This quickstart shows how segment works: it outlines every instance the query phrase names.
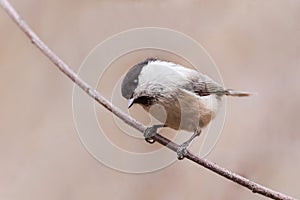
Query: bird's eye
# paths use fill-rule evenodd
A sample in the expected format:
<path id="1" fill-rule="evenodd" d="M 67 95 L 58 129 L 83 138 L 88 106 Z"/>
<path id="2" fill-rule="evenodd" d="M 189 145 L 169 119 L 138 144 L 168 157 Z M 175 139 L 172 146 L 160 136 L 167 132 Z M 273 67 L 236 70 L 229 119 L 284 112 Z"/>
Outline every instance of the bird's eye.
<path id="1" fill-rule="evenodd" d="M 139 81 L 136 79 L 135 78 L 133 82 L 136 83 Z"/>

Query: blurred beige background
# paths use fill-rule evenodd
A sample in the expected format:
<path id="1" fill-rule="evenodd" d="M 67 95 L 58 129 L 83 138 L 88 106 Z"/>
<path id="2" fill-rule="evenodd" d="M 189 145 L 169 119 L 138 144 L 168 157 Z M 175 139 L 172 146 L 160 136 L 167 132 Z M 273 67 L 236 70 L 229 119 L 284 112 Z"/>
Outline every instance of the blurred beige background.
<path id="1" fill-rule="evenodd" d="M 131 28 L 150 26 L 157 26 L 178 30 L 192 37 L 206 48 L 218 66 L 226 86 L 250 91 L 254 91 L 259 94 L 247 99 L 227 98 L 227 117 L 220 140 L 208 158 L 222 166 L 269 187 L 299 198 L 300 158 L 300 125 L 299 120 L 300 114 L 300 1 L 295 0 L 253 1 L 255 0 L 193 1 L 168 0 L 164 1 L 115 0 L 111 1 L 26 0 L 20 1 L 13 0 L 12 3 L 28 23 L 48 45 L 76 71 L 87 54 L 95 45 L 112 35 Z M 0 89 L 1 93 L 0 114 L 0 199 L 16 200 L 51 199 L 63 200 L 70 199 L 173 199 L 266 199 L 243 188 L 209 171 L 186 160 L 176 163 L 169 167 L 157 172 L 139 175 L 121 173 L 106 167 L 94 159 L 84 148 L 79 139 L 74 126 L 71 101 L 73 84 L 56 69 L 51 62 L 38 51 L 1 9 L 0 14 Z M 97 110 L 104 115 L 109 113 L 98 105 Z M 140 146 L 148 144 L 141 140 Z"/>

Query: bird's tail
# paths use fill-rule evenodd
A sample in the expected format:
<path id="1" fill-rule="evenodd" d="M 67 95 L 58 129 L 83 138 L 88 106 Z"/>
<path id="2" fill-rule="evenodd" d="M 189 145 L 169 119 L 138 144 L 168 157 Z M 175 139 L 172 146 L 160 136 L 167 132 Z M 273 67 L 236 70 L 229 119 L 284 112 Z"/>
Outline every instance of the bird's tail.
<path id="1" fill-rule="evenodd" d="M 244 97 L 248 96 L 253 95 L 253 93 L 241 91 L 233 90 L 234 89 L 229 89 L 225 91 L 225 93 L 227 96 L 231 96 Z"/>

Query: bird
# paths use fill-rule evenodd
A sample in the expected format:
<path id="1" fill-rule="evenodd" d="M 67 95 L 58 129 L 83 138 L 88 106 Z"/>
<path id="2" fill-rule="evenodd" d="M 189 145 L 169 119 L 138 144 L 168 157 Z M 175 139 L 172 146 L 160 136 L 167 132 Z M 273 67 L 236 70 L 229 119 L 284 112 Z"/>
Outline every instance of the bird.
<path id="1" fill-rule="evenodd" d="M 151 143 L 155 142 L 153 138 L 159 128 L 167 127 L 176 130 L 183 130 L 194 133 L 191 137 L 180 145 L 177 151 L 177 158 L 181 160 L 186 156 L 188 147 L 195 138 L 200 135 L 202 129 L 206 127 L 216 115 L 219 109 L 224 96 L 230 96 L 243 97 L 251 95 L 251 93 L 232 89 L 226 89 L 208 76 L 197 71 L 169 61 L 156 58 L 148 58 L 143 61 L 136 64 L 128 70 L 123 79 L 121 86 L 121 92 L 123 97 L 127 100 L 129 110 L 135 103 L 142 106 L 144 110 L 148 112 L 155 118 L 162 123 L 145 128 L 144 136 L 147 142 Z"/>

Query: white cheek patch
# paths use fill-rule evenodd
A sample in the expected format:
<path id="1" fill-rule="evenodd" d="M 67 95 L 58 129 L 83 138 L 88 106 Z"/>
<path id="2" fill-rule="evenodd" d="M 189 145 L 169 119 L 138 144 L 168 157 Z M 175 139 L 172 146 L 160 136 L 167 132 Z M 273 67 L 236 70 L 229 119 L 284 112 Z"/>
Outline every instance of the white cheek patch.
<path id="1" fill-rule="evenodd" d="M 179 85 L 184 85 L 188 83 L 188 73 L 191 73 L 192 70 L 183 67 L 175 64 L 173 63 L 161 61 L 155 61 L 153 62 L 149 62 L 148 65 L 144 66 L 139 77 L 139 84 L 143 84 L 151 82 L 158 83 L 167 86 L 173 87 Z"/>

